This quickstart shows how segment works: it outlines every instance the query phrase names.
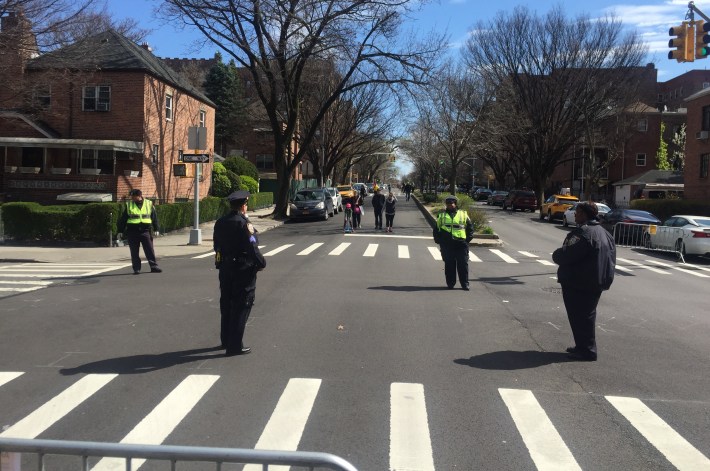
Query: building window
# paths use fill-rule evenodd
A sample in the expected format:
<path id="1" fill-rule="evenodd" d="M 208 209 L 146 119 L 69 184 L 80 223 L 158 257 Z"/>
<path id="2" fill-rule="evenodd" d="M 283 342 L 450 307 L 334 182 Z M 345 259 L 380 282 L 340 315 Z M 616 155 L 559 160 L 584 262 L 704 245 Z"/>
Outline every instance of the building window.
<path id="1" fill-rule="evenodd" d="M 200 110 L 199 113 L 199 127 L 203 127 L 202 128 L 206 127 L 206 111 L 202 110 Z"/>
<path id="2" fill-rule="evenodd" d="M 646 118 L 638 120 L 637 125 L 637 130 L 641 132 L 646 132 L 648 129 L 648 120 Z"/>
<path id="3" fill-rule="evenodd" d="M 157 167 L 158 161 L 159 145 L 157 144 L 153 144 L 152 148 L 151 157 L 152 165 Z"/>
<path id="4" fill-rule="evenodd" d="M 173 119 L 173 96 L 169 94 L 167 96 L 166 94 L 165 105 L 165 114 L 166 120 L 170 121 L 171 120 Z"/>
<path id="5" fill-rule="evenodd" d="M 662 94 L 658 94 L 658 102 L 663 102 L 664 100 L 664 95 Z"/>
<path id="6" fill-rule="evenodd" d="M 91 169 L 98 170 L 97 173 L 104 174 L 113 174 L 113 162 L 114 158 L 113 151 L 111 150 L 81 149 L 79 166 L 81 170 L 79 171 Z"/>
<path id="7" fill-rule="evenodd" d="M 701 130 L 708 131 L 710 131 L 710 106 L 706 106 L 702 108 L 702 119 Z"/>
<path id="8" fill-rule="evenodd" d="M 644 153 L 638 153 L 636 156 L 636 166 L 642 167 L 640 166 L 646 166 L 646 154 Z"/>
<path id="9" fill-rule="evenodd" d="M 702 154 L 700 158 L 700 178 L 706 178 L 708 177 L 710 162 L 710 154 Z"/>
<path id="10" fill-rule="evenodd" d="M 49 109 L 51 104 L 51 86 L 40 86 L 33 89 L 32 100 L 33 107 L 43 109 Z"/>
<path id="11" fill-rule="evenodd" d="M 274 170 L 274 162 L 273 155 L 269 154 L 258 154 L 256 157 L 256 166 L 258 170 Z"/>
<path id="12" fill-rule="evenodd" d="M 710 82 L 703 82 L 702 87 L 704 89 L 710 87 Z"/>
<path id="13" fill-rule="evenodd" d="M 679 94 L 682 98 L 683 94 L 683 89 L 682 85 L 679 89 Z"/>
<path id="14" fill-rule="evenodd" d="M 178 162 L 183 162 L 183 155 L 184 153 L 182 149 L 179 149 L 178 152 Z"/>
<path id="15" fill-rule="evenodd" d="M 101 85 L 97 86 L 87 86 L 83 87 L 82 104 L 82 109 L 85 111 L 100 111 L 105 112 L 110 111 L 111 91 L 111 87 L 106 85 Z"/>

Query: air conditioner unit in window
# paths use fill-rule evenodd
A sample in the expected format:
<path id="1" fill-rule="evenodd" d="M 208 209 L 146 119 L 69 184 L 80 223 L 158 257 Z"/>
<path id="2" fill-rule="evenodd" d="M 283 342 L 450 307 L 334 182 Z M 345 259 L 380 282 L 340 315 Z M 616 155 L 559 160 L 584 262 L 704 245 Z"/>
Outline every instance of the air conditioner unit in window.
<path id="1" fill-rule="evenodd" d="M 696 132 L 696 139 L 701 140 L 707 140 L 710 135 L 710 131 L 702 130 L 704 131 L 700 131 Z"/>
<path id="2" fill-rule="evenodd" d="M 97 103 L 97 111 L 109 111 L 109 103 Z"/>

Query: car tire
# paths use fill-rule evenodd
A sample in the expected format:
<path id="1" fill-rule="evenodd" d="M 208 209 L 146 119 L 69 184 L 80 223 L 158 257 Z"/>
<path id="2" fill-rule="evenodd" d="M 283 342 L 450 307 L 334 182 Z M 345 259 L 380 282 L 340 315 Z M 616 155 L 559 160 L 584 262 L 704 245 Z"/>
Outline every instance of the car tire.
<path id="1" fill-rule="evenodd" d="M 541 211 L 539 214 L 539 220 L 544 220 L 545 216 L 543 212 Z"/>
<path id="2" fill-rule="evenodd" d="M 511 206 L 511 210 L 514 212 L 516 211 L 516 207 L 513 203 Z"/>
<path id="3" fill-rule="evenodd" d="M 329 217 L 329 215 L 327 211 L 328 210 L 326 210 L 323 216 L 323 221 L 327 221 Z"/>

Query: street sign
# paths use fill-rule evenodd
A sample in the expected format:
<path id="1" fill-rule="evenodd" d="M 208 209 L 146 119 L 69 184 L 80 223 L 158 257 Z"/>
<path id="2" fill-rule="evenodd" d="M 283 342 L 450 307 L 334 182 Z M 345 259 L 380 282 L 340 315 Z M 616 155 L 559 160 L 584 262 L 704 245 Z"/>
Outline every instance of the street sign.
<path id="1" fill-rule="evenodd" d="M 209 162 L 209 154 L 183 154 L 182 157 L 184 163 L 205 163 Z"/>
<path id="2" fill-rule="evenodd" d="M 203 127 L 188 127 L 188 148 L 194 150 L 202 150 L 207 148 L 207 128 Z"/>

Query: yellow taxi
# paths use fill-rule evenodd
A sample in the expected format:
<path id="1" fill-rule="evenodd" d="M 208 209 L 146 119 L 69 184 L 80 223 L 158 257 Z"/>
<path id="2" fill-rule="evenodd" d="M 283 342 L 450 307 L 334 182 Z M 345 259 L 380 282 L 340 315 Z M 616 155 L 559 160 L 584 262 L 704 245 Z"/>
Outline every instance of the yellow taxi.
<path id="1" fill-rule="evenodd" d="M 352 186 L 353 185 L 346 184 L 344 185 L 338 185 L 336 188 L 342 197 L 343 201 L 347 198 L 351 198 L 355 196 L 356 192 Z"/>
<path id="2" fill-rule="evenodd" d="M 541 221 L 546 215 L 549 222 L 553 222 L 554 219 L 562 219 L 565 211 L 580 199 L 571 195 L 551 195 L 542 205 L 542 210 L 540 214 Z"/>

